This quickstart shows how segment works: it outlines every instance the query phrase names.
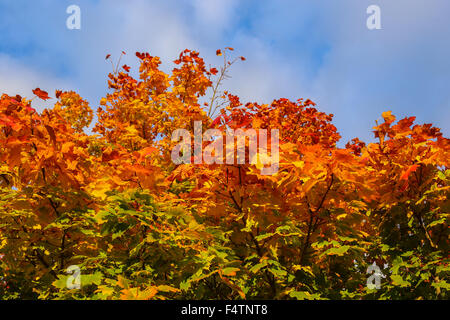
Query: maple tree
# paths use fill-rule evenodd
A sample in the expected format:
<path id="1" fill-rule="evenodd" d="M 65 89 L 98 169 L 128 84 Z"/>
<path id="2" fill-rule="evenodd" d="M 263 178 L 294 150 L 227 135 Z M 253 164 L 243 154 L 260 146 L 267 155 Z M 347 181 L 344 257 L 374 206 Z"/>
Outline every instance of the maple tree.
<path id="1" fill-rule="evenodd" d="M 131 77 L 129 66 L 117 64 L 108 81 L 110 92 L 100 102 L 92 132 L 87 129 L 94 119 L 94 112 L 86 101 L 74 92 L 56 91 L 54 107 L 38 113 L 27 98 L 2 94 L 0 102 L 0 298 L 7 299 L 371 299 L 448 299 L 450 140 L 430 124 L 414 124 L 414 117 L 397 120 L 389 111 L 382 114 L 383 122 L 373 127 L 377 142 L 367 144 L 355 138 L 343 148 L 337 146 L 340 136 L 332 121 L 333 115 L 318 111 L 313 101 L 278 99 L 269 104 L 241 103 L 238 97 L 220 88 L 232 64 L 245 58 L 227 59 L 233 48 L 228 47 L 215 52 L 225 60 L 220 69 L 208 67 L 196 51 L 184 50 L 174 62 L 175 66 L 170 74 L 162 72 L 160 59 L 147 53 L 135 53 L 140 62 L 138 79 Z M 204 129 L 280 129 L 279 168 L 274 175 L 261 174 L 261 163 L 205 164 L 176 164 L 171 160 L 172 134 L 176 129 L 194 130 L 194 121 L 201 121 Z M 374 262 L 383 270 L 382 288 L 377 290 L 366 287 L 367 269 Z M 67 289 L 67 266 L 78 265 L 81 270 L 81 289 Z M 48 93 L 38 88 L 32 91 L 38 99 L 50 100 Z"/>

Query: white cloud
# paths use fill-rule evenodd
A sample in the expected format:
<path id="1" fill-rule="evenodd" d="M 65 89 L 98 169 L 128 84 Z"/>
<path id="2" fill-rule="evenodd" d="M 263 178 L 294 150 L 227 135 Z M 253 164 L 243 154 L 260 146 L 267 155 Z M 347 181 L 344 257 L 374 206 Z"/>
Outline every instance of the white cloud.
<path id="1" fill-rule="evenodd" d="M 237 15 L 236 13 L 238 2 L 237 0 L 230 0 L 226 1 L 220 0 L 193 0 L 192 4 L 194 8 L 195 19 L 195 23 L 199 25 L 200 28 L 207 28 L 208 33 L 216 34 L 222 32 L 226 29 L 231 27 L 237 19 Z"/>

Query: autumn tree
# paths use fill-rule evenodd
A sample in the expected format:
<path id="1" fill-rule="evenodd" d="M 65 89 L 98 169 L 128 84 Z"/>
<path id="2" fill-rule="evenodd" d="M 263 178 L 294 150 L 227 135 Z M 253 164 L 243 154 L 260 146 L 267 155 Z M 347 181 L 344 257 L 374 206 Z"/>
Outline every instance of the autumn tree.
<path id="1" fill-rule="evenodd" d="M 268 104 L 244 102 L 223 88 L 231 66 L 245 57 L 231 58 L 233 47 L 216 51 L 224 60 L 222 67 L 208 67 L 196 51 L 184 50 L 176 60 L 171 73 L 162 72 L 160 59 L 147 53 L 136 53 L 139 63 L 139 78 L 131 77 L 129 66 L 116 64 L 108 77 L 109 91 L 101 101 L 96 116 L 86 100 L 73 91 L 56 91 L 54 107 L 38 113 L 32 106 L 42 99 L 51 99 L 48 93 L 38 88 L 33 90 L 34 100 L 3 94 L 0 99 L 0 293 L 1 298 L 46 299 L 202 299 L 448 299 L 450 139 L 430 124 L 414 124 L 414 117 L 398 120 L 389 111 L 382 114 L 383 122 L 373 128 L 377 142 L 366 144 L 356 137 L 344 147 L 337 147 L 340 136 L 332 121 L 333 115 L 320 112 L 310 99 L 277 99 Z M 171 157 L 174 146 L 173 131 L 183 128 L 194 134 L 195 123 L 201 123 L 202 132 L 214 128 L 219 134 L 200 143 L 203 150 L 213 143 L 222 143 L 224 157 L 232 156 L 233 162 L 205 163 L 174 163 Z M 264 153 L 258 152 L 250 159 L 250 140 L 227 149 L 226 132 L 240 130 L 268 131 L 279 129 L 279 162 L 276 172 L 264 175 Z M 374 263 L 383 270 L 382 287 L 377 290 L 366 287 L 367 268 Z M 67 287 L 67 268 L 74 265 L 81 269 L 81 289 Z M 246 161 L 237 161 L 238 148 L 244 151 Z M 267 150 L 276 142 L 268 137 Z M 94 120 L 92 133 L 88 128 Z"/>

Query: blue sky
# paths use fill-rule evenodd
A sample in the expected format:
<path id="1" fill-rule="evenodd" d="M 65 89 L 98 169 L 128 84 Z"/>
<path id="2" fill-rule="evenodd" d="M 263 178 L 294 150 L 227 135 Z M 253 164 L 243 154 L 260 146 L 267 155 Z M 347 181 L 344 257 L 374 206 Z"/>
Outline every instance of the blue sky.
<path id="1" fill-rule="evenodd" d="M 247 60 L 234 66 L 231 71 L 232 78 L 224 86 L 244 100 L 265 103 L 283 97 L 292 99 L 309 98 L 317 103 L 320 110 L 335 114 L 334 123 L 343 137 L 342 144 L 356 136 L 368 142 L 373 139 L 372 128 L 383 111 L 390 110 L 398 117 L 417 116 L 417 123 L 431 123 L 441 128 L 447 138 L 450 132 L 450 1 L 446 0 L 299 0 L 295 1 L 213 0 L 130 0 L 126 1 L 112 0 L 36 0 L 0 0 L 0 92 L 30 96 L 32 89 L 39 87 L 53 95 L 55 89 L 75 90 L 88 99 L 94 110 L 107 89 L 106 77 L 112 66 L 103 59 L 108 52 L 116 59 L 122 50 L 128 53 L 122 61 L 136 70 L 138 62 L 133 52 L 145 50 L 162 58 L 165 70 L 170 70 L 173 61 L 184 48 L 199 50 L 208 64 L 217 65 L 221 63 L 214 50 L 227 46 L 235 47 L 236 55 L 245 56 Z M 81 30 L 67 30 L 66 25 L 66 9 L 71 3 L 81 7 Z M 367 7 L 373 4 L 380 6 L 382 30 L 368 30 L 366 26 Z"/>

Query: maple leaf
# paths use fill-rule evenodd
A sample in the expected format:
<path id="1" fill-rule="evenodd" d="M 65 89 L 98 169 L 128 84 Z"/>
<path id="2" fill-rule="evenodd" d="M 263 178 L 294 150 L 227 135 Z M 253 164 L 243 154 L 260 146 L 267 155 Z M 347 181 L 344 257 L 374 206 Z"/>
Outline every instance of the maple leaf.
<path id="1" fill-rule="evenodd" d="M 51 99 L 48 95 L 48 93 L 47 92 L 40 89 L 41 88 L 37 88 L 31 91 L 38 97 L 43 100 L 46 100 Z"/>
<path id="2" fill-rule="evenodd" d="M 414 165 L 408 167 L 406 171 L 405 169 L 405 172 L 400 176 L 400 180 L 408 180 L 408 178 L 411 173 L 416 171 L 419 166 L 418 164 L 414 164 Z"/>
<path id="3" fill-rule="evenodd" d="M 222 115 L 219 115 L 219 116 L 215 118 L 211 124 L 212 127 L 213 125 L 213 127 L 218 124 L 219 124 L 222 118 Z"/>
<path id="4" fill-rule="evenodd" d="M 210 71 L 213 75 L 216 75 L 218 72 L 219 71 L 215 68 L 211 68 Z"/>
<path id="5" fill-rule="evenodd" d="M 382 113 L 382 116 L 386 123 L 390 124 L 390 123 L 394 122 L 396 118 L 395 117 L 395 116 L 391 114 L 393 113 L 391 111 L 387 111 Z"/>
<path id="6" fill-rule="evenodd" d="M 52 142 L 55 147 L 56 147 L 56 137 L 54 129 L 50 126 L 49 125 L 45 125 L 45 127 L 50 136 Z"/>

